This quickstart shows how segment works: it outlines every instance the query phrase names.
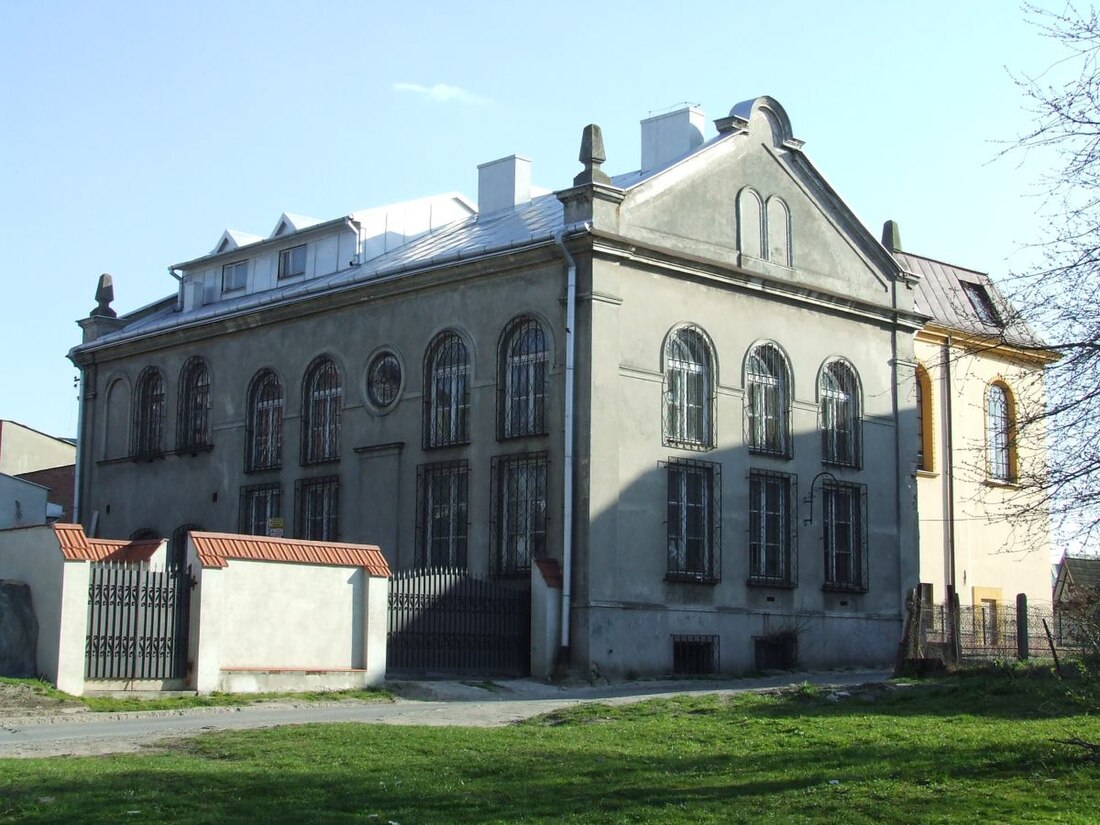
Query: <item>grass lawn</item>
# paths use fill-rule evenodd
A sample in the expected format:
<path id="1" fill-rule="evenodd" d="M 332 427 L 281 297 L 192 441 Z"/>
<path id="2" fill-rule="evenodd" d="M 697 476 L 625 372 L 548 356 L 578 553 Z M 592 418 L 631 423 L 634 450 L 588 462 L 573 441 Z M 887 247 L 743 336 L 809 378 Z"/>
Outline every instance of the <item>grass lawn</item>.
<path id="1" fill-rule="evenodd" d="M 1100 720 L 1068 698 L 1053 680 L 1011 676 L 957 677 L 853 695 L 838 701 L 809 689 L 774 695 L 687 698 L 617 707 L 589 705 L 500 729 L 336 725 L 211 734 L 171 743 L 159 754 L 0 761 L 0 822 L 330 822 L 401 823 L 545 822 L 724 823 L 1100 822 L 1100 764 L 1085 759 L 1080 749 L 1053 741 L 1074 737 L 1100 739 Z"/>

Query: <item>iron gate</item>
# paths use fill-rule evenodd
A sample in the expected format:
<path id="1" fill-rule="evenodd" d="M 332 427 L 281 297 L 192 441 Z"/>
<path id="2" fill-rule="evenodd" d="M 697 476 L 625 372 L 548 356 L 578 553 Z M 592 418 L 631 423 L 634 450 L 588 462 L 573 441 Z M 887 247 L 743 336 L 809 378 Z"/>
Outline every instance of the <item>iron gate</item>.
<path id="1" fill-rule="evenodd" d="M 147 565 L 102 562 L 91 564 L 89 592 L 89 630 L 86 643 L 86 679 L 177 679 L 186 677 L 191 576 L 189 567 L 171 566 L 164 570 L 150 570 Z"/>
<path id="2" fill-rule="evenodd" d="M 439 671 L 526 676 L 530 671 L 530 590 L 510 587 L 490 580 L 479 579 L 460 569 L 438 569 L 395 572 L 389 582 L 389 614 L 387 648 L 387 670 Z"/>

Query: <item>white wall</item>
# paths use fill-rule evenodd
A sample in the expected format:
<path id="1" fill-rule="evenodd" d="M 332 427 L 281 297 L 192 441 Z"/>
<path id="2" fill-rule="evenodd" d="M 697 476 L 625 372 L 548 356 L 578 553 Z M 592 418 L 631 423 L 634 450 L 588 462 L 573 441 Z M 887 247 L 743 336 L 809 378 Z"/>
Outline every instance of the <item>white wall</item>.
<path id="1" fill-rule="evenodd" d="M 0 529 L 18 528 L 45 524 L 48 489 L 40 485 L 0 473 Z"/>

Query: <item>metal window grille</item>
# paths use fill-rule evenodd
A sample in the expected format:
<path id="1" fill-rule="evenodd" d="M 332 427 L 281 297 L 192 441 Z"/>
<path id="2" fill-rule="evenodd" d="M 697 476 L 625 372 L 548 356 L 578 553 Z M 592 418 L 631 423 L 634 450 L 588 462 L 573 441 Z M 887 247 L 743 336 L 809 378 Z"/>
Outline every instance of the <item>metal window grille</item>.
<path id="1" fill-rule="evenodd" d="M 177 431 L 177 449 L 181 451 L 198 451 L 209 445 L 209 416 L 210 394 L 209 372 L 204 361 L 198 357 L 188 359 L 181 371 L 180 390 L 180 400 Z"/>
<path id="2" fill-rule="evenodd" d="M 825 582 L 826 589 L 865 591 L 868 585 L 867 511 L 866 486 L 826 481 L 823 487 Z"/>
<path id="3" fill-rule="evenodd" d="M 499 405 L 498 422 L 498 438 L 508 438 L 546 434 L 545 409 L 547 386 L 547 371 L 549 355 L 544 332 L 538 322 L 529 318 L 522 318 L 513 322 L 506 330 L 502 340 L 498 386 Z"/>
<path id="4" fill-rule="evenodd" d="M 468 496 L 469 464 L 465 461 L 441 463 L 418 466 L 417 537 L 419 566 L 426 568 L 467 568 Z"/>
<path id="5" fill-rule="evenodd" d="M 790 457 L 790 413 L 788 373 L 785 358 L 774 344 L 763 344 L 754 348 L 750 354 L 747 365 L 746 422 L 746 441 L 751 452 Z"/>
<path id="6" fill-rule="evenodd" d="M 710 349 L 702 335 L 695 329 L 687 327 L 678 330 L 669 338 L 666 349 L 664 396 L 664 426 L 665 444 L 693 449 L 708 449 L 714 446 L 714 383 L 713 360 Z"/>
<path id="7" fill-rule="evenodd" d="M 673 673 L 680 675 L 703 675 L 719 673 L 720 668 L 719 636 L 715 635 L 671 635 L 672 647 Z"/>
<path id="8" fill-rule="evenodd" d="M 396 356 L 391 352 L 381 352 L 373 358 L 368 368 L 367 388 L 370 401 L 378 408 L 387 408 L 396 401 L 400 390 L 402 377 L 401 366 Z"/>
<path id="9" fill-rule="evenodd" d="M 548 513 L 547 506 L 547 453 L 542 452 L 508 456 L 495 456 L 492 462 L 492 500 L 493 504 L 494 574 L 500 576 L 520 575 L 529 570 L 532 560 L 546 558 Z"/>
<path id="10" fill-rule="evenodd" d="M 1009 481 L 1011 477 L 1011 434 L 1013 423 L 1011 419 L 1009 399 L 1006 389 L 998 384 L 993 384 L 987 390 L 987 408 L 988 472 L 991 479 L 1002 481 Z"/>
<path id="11" fill-rule="evenodd" d="M 823 460 L 827 463 L 853 467 L 859 467 L 861 456 L 861 424 L 859 390 L 858 382 L 854 371 L 842 361 L 833 361 L 822 369 L 819 386 L 819 412 Z"/>
<path id="12" fill-rule="evenodd" d="M 721 466 L 715 463 L 675 459 L 667 461 L 667 577 L 676 580 L 715 582 L 720 579 L 720 538 Z"/>
<path id="13" fill-rule="evenodd" d="M 254 377 L 249 391 L 247 420 L 248 424 L 246 470 L 278 469 L 281 465 L 283 410 L 284 397 L 282 383 L 273 371 L 265 369 Z"/>
<path id="14" fill-rule="evenodd" d="M 339 509 L 339 492 L 340 488 L 338 475 L 309 479 L 300 479 L 296 484 L 297 523 L 296 530 L 298 538 L 322 541 L 338 541 Z"/>
<path id="15" fill-rule="evenodd" d="M 758 671 L 781 670 L 791 670 L 796 668 L 798 663 L 797 644 L 797 633 L 793 631 L 783 631 L 765 636 L 753 637 L 755 666 Z"/>
<path id="16" fill-rule="evenodd" d="M 304 395 L 302 430 L 302 464 L 339 460 L 340 409 L 342 402 L 342 386 L 338 369 L 331 359 L 323 357 L 315 360 L 307 372 Z"/>
<path id="17" fill-rule="evenodd" d="M 299 276 L 305 274 L 306 266 L 306 245 L 300 245 L 280 251 L 278 278 L 285 278 Z"/>
<path id="18" fill-rule="evenodd" d="M 797 582 L 797 477 L 793 475 L 753 469 L 749 474 L 749 583 L 786 587 L 793 587 Z"/>
<path id="19" fill-rule="evenodd" d="M 429 347 L 425 370 L 424 417 L 424 448 L 469 443 L 468 423 L 469 403 L 468 375 L 469 367 L 466 345 L 455 332 L 445 332 L 438 335 Z"/>
<path id="20" fill-rule="evenodd" d="M 163 374 L 156 367 L 146 367 L 139 376 L 135 397 L 134 432 L 135 456 L 141 458 L 155 457 L 163 453 L 163 427 L 165 396 L 165 384 Z"/>
<path id="21" fill-rule="evenodd" d="M 915 397 L 917 440 L 917 470 L 930 470 L 925 450 L 926 438 L 925 428 L 932 424 L 926 414 L 925 405 L 927 397 L 925 383 L 927 377 L 923 370 L 918 367 L 915 372 Z"/>
<path id="22" fill-rule="evenodd" d="M 265 536 L 269 535 L 269 527 L 272 519 L 281 519 L 281 486 L 277 484 L 268 484 L 242 487 L 240 497 L 239 532 L 243 534 Z"/>

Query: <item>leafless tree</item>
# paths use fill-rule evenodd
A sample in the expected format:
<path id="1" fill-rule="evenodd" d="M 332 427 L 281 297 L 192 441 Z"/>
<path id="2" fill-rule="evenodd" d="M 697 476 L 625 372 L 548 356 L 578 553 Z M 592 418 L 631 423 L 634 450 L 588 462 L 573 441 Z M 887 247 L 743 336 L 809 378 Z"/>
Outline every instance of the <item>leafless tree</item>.
<path id="1" fill-rule="evenodd" d="M 1045 227 L 1036 241 L 1038 266 L 1012 275 L 1006 285 L 1013 304 L 1046 339 L 1046 346 L 1062 355 L 1046 372 L 1047 407 L 1021 412 L 1016 427 L 1021 439 L 1030 431 L 1046 431 L 1049 460 L 1047 468 L 1020 468 L 1021 502 L 1046 505 L 1059 532 L 1093 549 L 1100 545 L 1100 64 L 1100 25 L 1095 8 L 1081 9 L 1068 3 L 1060 13 L 1025 5 L 1025 13 L 1040 35 L 1055 41 L 1064 55 L 1038 75 L 1014 75 L 1035 126 L 1004 149 L 1004 154 L 1017 156 L 1025 165 L 1054 158 L 1042 180 Z"/>

